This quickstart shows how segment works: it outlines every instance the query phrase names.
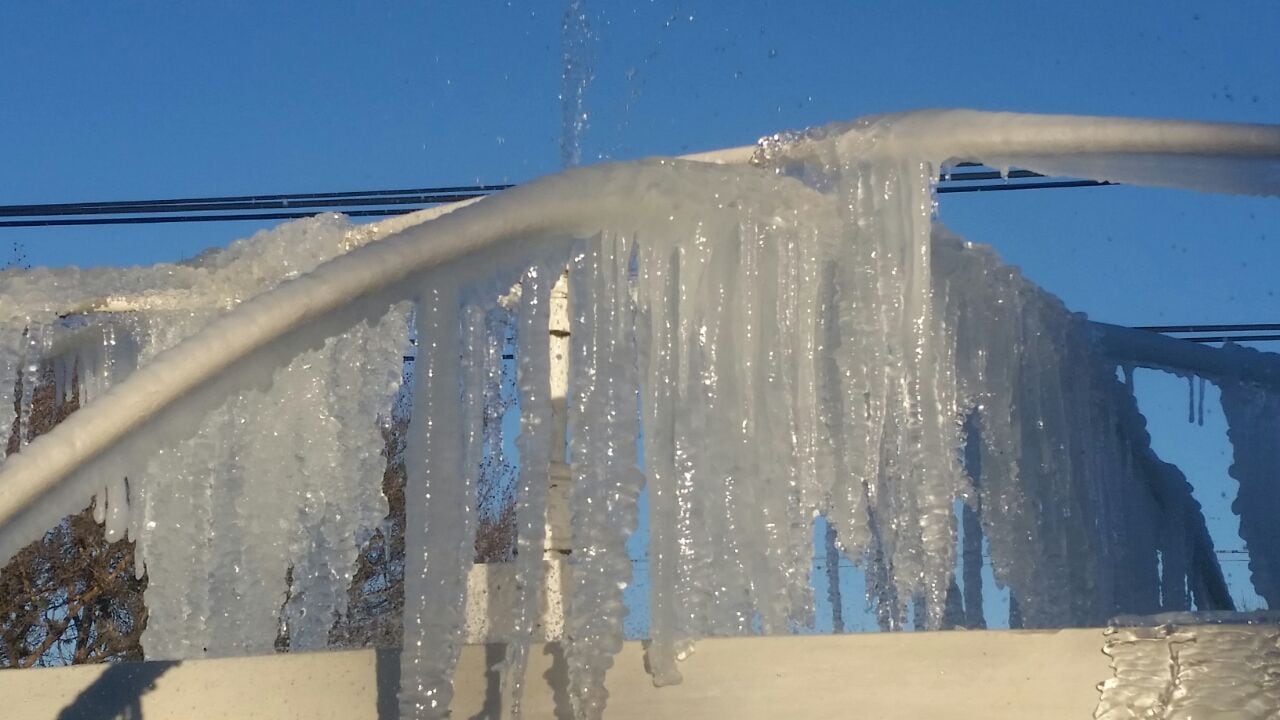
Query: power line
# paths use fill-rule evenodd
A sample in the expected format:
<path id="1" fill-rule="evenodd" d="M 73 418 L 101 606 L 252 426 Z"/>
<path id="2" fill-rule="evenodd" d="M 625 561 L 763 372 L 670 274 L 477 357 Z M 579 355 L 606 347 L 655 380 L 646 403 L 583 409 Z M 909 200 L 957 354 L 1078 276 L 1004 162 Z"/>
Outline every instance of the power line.
<path id="1" fill-rule="evenodd" d="M 1271 342 L 1280 341 L 1280 333 L 1263 331 L 1280 331 L 1280 323 L 1236 323 L 1232 324 L 1196 324 L 1136 326 L 1134 329 L 1172 335 L 1179 339 L 1194 343 L 1257 342 Z"/>
<path id="2" fill-rule="evenodd" d="M 1016 169 L 1000 170 L 989 168 L 980 163 L 966 162 L 955 165 L 961 170 L 949 170 L 942 173 L 935 189 L 938 194 L 1023 190 L 1075 188 L 1107 186 L 1117 184 L 1113 182 L 1082 179 L 1054 179 L 1033 171 Z M 1033 180 L 1033 182 L 1020 182 L 1025 180 Z"/>
<path id="3" fill-rule="evenodd" d="M 0 220 L 0 227 L 19 228 L 68 226 L 94 226 L 229 221 L 257 221 L 288 220 L 312 217 L 320 213 L 312 211 L 308 212 L 221 214 L 199 215 L 132 216 L 103 218 L 58 218 L 27 220 Z M 374 210 L 353 210 L 342 213 L 350 217 L 380 217 L 407 214 L 424 208 L 422 207 L 406 207 Z"/>
<path id="4" fill-rule="evenodd" d="M 1201 324 L 1167 325 L 1135 326 L 1134 329 L 1165 333 L 1191 333 L 1224 332 L 1273 331 L 1280 331 L 1280 323 L 1241 323 L 1239 324 Z"/>
<path id="5" fill-rule="evenodd" d="M 341 204 L 346 200 L 404 196 L 430 197 L 493 192 L 511 188 L 510 184 L 478 185 L 384 190 L 261 195 L 246 195 L 196 198 L 179 198 L 155 200 L 64 203 L 15 205 L 0 205 L 0 216 L 33 215 L 81 214 L 87 212 L 117 213 L 137 208 L 144 212 L 157 208 L 194 205 L 215 205 L 237 203 L 259 203 L 258 207 L 266 207 L 271 203 L 282 203 L 279 207 L 300 206 L 302 201 L 315 200 L 327 200 L 330 205 Z M 446 200 L 426 199 L 422 202 L 441 202 Z"/>
<path id="6" fill-rule="evenodd" d="M 1076 188 L 1109 186 L 1118 184 L 1113 182 L 1090 180 L 1047 180 L 1049 181 L 1016 183 L 1012 182 L 965 185 L 949 185 L 939 184 L 935 189 L 938 194 L 1023 190 Z"/>
<path id="7" fill-rule="evenodd" d="M 1280 341 L 1280 334 L 1263 334 L 1245 335 L 1206 336 L 1180 337 L 1179 339 L 1195 343 L 1220 343 L 1231 342 L 1235 343 L 1248 342 L 1271 342 Z"/>
<path id="8" fill-rule="evenodd" d="M 426 207 L 478 198 L 513 187 L 509 184 L 480 184 L 476 185 L 378 190 L 177 198 L 142 200 L 0 205 L 0 228 L 116 225 L 232 221 L 279 221 L 306 218 L 321 212 L 341 212 L 351 217 L 382 217 L 406 214 Z M 1105 181 L 1048 178 L 1032 171 L 1015 169 L 1000 171 L 975 163 L 961 163 L 941 175 L 935 189 L 939 194 L 975 192 L 1107 186 L 1113 184 Z M 1200 324 L 1139 326 L 1135 329 L 1178 335 L 1193 333 L 1221 333 L 1180 338 L 1195 343 L 1280 341 L 1280 323 L 1253 324 Z"/>
<path id="9" fill-rule="evenodd" d="M 430 206 L 473 199 L 512 187 L 504 184 L 384 190 L 195 198 L 12 205 L 0 205 L 0 227 L 44 227 L 232 221 L 277 221 L 303 218 L 322 212 L 340 212 L 353 217 L 391 216 L 409 213 Z"/>
<path id="10" fill-rule="evenodd" d="M 512 184 L 482 184 L 476 185 L 356 191 L 170 198 L 165 199 L 0 205 L 0 228 L 18 228 L 235 221 L 277 221 L 298 219 L 322 212 L 340 212 L 353 217 L 390 216 L 404 214 L 435 205 L 472 199 L 511 188 Z M 1076 179 L 1046 179 L 1043 175 L 1027 170 L 998 171 L 973 163 L 963 163 L 941 175 L 935 189 L 938 194 L 1105 186 L 1113 183 Z"/>

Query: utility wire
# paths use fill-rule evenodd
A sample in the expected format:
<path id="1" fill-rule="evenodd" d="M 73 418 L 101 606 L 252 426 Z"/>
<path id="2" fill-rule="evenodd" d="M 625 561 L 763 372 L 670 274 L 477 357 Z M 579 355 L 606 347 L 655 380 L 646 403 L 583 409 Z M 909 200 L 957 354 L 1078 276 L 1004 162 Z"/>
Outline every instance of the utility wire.
<path id="1" fill-rule="evenodd" d="M 141 214 L 163 212 L 206 212 L 280 209 L 279 210 L 340 207 L 356 207 L 386 205 L 435 204 L 454 202 L 488 194 L 484 192 L 467 194 L 427 194 L 396 196 L 377 196 L 344 198 L 339 201 L 322 199 L 245 200 L 236 202 L 194 202 L 185 204 L 171 203 L 155 203 L 126 206 L 84 206 L 60 211 L 57 216 L 82 215 L 128 214 Z M 55 213 L 37 212 L 40 208 L 16 206 L 12 208 L 7 216 L 47 216 Z M 6 208 L 0 208 L 0 216 L 6 216 Z"/>
<path id="2" fill-rule="evenodd" d="M 1078 179 L 1048 179 L 1043 175 L 1032 171 L 1015 169 L 1003 171 L 988 168 L 980 163 L 966 162 L 955 166 L 958 170 L 948 170 L 943 172 L 935 189 L 938 194 L 1020 190 L 1075 188 L 1109 186 L 1117 183 L 1105 181 Z M 1044 179 L 1036 182 L 1017 182 L 1028 179 Z"/>
<path id="3" fill-rule="evenodd" d="M 1280 331 L 1280 323 L 1245 323 L 1241 324 L 1198 324 L 1137 326 L 1133 329 L 1175 334 L 1177 333 L 1238 332 L 1263 331 Z"/>
<path id="4" fill-rule="evenodd" d="M 297 219 L 321 212 L 340 212 L 353 217 L 390 216 L 404 214 L 435 205 L 472 199 L 511 188 L 510 184 L 478 185 L 336 192 L 172 198 L 167 199 L 0 205 L 0 228 L 151 224 L 226 221 L 276 221 Z M 1024 170 L 998 171 L 973 163 L 963 163 L 941 175 L 935 190 L 940 194 L 1104 186 L 1112 183 L 1089 180 L 1046 179 L 1040 174 Z"/>
<path id="5" fill-rule="evenodd" d="M 1220 343 L 1231 342 L 1235 343 L 1246 342 L 1271 342 L 1280 341 L 1280 334 L 1258 334 L 1254 335 L 1234 335 L 1182 337 L 1176 338 L 1195 343 Z"/>
<path id="6" fill-rule="evenodd" d="M 1257 342 L 1271 342 L 1280 341 L 1280 334 L 1273 331 L 1280 331 L 1280 323 L 1236 323 L 1232 324 L 1196 324 L 1136 326 L 1134 329 L 1172 335 L 1179 339 L 1194 343 Z"/>
<path id="7" fill-rule="evenodd" d="M 449 202 L 464 197 L 494 192 L 513 187 L 508 184 L 385 190 L 264 195 L 251 195 L 130 201 L 88 202 L 17 205 L 0 205 L 0 217 L 90 214 L 118 214 L 130 212 L 171 212 L 193 210 L 288 208 L 290 207 L 324 207 L 381 202 L 389 204 L 401 204 L 412 201 L 427 203 Z"/>
<path id="8" fill-rule="evenodd" d="M 1075 188 L 1108 186 L 1118 184 L 1105 181 L 1085 180 L 1048 180 L 1050 181 L 1015 183 L 1011 182 L 999 183 L 989 183 L 969 185 L 953 185 L 939 184 L 934 190 L 939 194 L 1022 190 Z"/>
<path id="9" fill-rule="evenodd" d="M 234 196 L 153 200 L 13 205 L 0 205 L 0 227 L 46 227 L 232 221 L 276 221 L 297 219 L 328 211 L 340 212 L 353 217 L 367 217 L 401 215 L 434 205 L 478 198 L 510 187 L 506 185 L 476 185 L 432 188 L 251 196 Z"/>
<path id="10" fill-rule="evenodd" d="M 275 213 L 243 213 L 192 215 L 160 215 L 142 216 L 70 218 L 49 218 L 25 220 L 0 220 L 0 228 L 18 228 L 72 226 L 94 226 L 229 221 L 267 221 L 299 219 L 314 216 L 322 212 L 341 212 L 349 217 L 384 217 L 408 214 L 430 206 L 416 206 L 368 210 L 346 210 L 330 208 L 320 211 L 281 212 Z M 471 199 L 482 195 L 455 196 L 449 202 Z"/>
<path id="11" fill-rule="evenodd" d="M 429 206 L 478 198 L 513 187 L 509 184 L 483 184 L 479 185 L 357 191 L 177 198 L 144 200 L 0 205 L 0 228 L 153 224 L 229 221 L 278 221 L 305 218 L 321 212 L 342 212 L 351 217 L 382 217 L 406 214 Z M 938 194 L 1106 186 L 1114 183 L 1090 180 L 1052 179 L 1031 171 L 1015 169 L 1002 172 L 976 163 L 961 163 L 941 175 L 935 189 Z M 1196 343 L 1280 341 L 1280 323 L 1252 324 L 1200 324 L 1139 326 L 1135 329 L 1169 334 L 1216 333 L 1187 336 L 1180 339 Z"/>

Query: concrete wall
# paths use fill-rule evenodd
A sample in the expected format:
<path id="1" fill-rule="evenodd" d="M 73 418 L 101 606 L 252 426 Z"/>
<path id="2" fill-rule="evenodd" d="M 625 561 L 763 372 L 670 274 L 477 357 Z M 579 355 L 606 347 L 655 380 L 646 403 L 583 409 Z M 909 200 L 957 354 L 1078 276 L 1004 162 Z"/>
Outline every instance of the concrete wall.
<path id="1" fill-rule="evenodd" d="M 1048 632 L 963 632 L 801 636 L 705 640 L 681 667 L 686 681 L 680 686 L 654 688 L 644 670 L 641 643 L 628 642 L 609 677 L 610 719 L 693 718 L 902 718 L 1086 720 L 1098 703 L 1098 684 L 1112 676 L 1099 629 Z M 398 658 L 394 651 L 346 651 L 182 662 L 0 671 L 0 717 L 27 720 L 109 720 L 230 719 L 389 720 L 395 717 Z M 486 669 L 502 659 L 501 646 L 466 646 L 460 665 L 455 718 L 492 717 L 496 706 L 496 675 Z M 563 656 L 552 643 L 532 650 L 526 705 L 529 718 L 568 718 Z"/>

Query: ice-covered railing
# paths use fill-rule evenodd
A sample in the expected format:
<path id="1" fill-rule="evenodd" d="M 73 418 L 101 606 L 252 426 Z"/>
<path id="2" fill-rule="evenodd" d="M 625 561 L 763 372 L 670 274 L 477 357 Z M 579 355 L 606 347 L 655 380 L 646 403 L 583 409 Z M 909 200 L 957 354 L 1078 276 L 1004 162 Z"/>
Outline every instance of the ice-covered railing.
<path id="1" fill-rule="evenodd" d="M 1104 652 L 1110 657 L 1115 676 L 1100 685 L 1101 698 L 1093 717 L 1103 720 L 1123 720 L 1131 718 L 1185 718 L 1210 717 L 1271 718 L 1280 704 L 1280 612 L 1235 613 L 1164 613 L 1156 616 L 1118 617 L 1108 626 Z"/>
<path id="2" fill-rule="evenodd" d="M 651 668 L 657 683 L 678 681 L 677 661 L 700 635 L 787 631 L 806 622 L 814 607 L 808 578 L 813 519 L 826 515 L 845 554 L 863 565 L 882 626 L 942 627 L 982 605 L 972 582 L 960 593 L 954 577 L 981 558 L 957 555 L 954 503 L 959 499 L 980 519 L 998 584 L 1010 586 L 1025 626 L 1098 623 L 1113 613 L 1215 607 L 1228 603 L 1198 508 L 1178 470 L 1154 458 L 1129 387 L 1087 323 L 983 250 L 950 237 L 933 223 L 933 181 L 947 164 L 967 160 L 1104 179 L 1273 195 L 1280 191 L 1280 128 L 942 111 L 884 117 L 762 141 L 743 168 L 673 160 L 603 166 L 547 178 L 343 254 L 346 229 L 305 262 L 213 260 L 207 269 L 164 268 L 117 282 L 189 295 L 206 282 L 245 288 L 222 314 L 154 309 L 106 327 L 101 337 L 126 329 L 131 343 L 92 342 L 75 351 L 75 375 L 102 378 L 86 406 L 0 468 L 0 554 L 11 553 L 96 495 L 110 530 L 135 536 L 150 578 L 148 654 L 179 657 L 211 644 L 222 653 L 268 651 L 274 639 L 285 568 L 292 566 L 301 599 L 284 613 L 304 645 L 317 644 L 337 608 L 360 530 L 377 522 L 375 418 L 398 378 L 406 300 L 413 302 L 418 353 L 408 462 L 403 710 L 410 716 L 444 713 L 461 626 L 479 463 L 489 445 L 483 410 L 499 327 L 515 323 L 521 399 L 517 605 L 503 683 L 507 707 L 516 710 L 537 603 L 548 464 L 572 461 L 573 552 L 566 625 L 570 694 L 582 718 L 603 712 L 605 674 L 621 641 L 621 589 L 632 573 L 624 548 L 641 491 L 650 497 Z M 569 267 L 572 351 L 569 446 L 551 443 L 547 329 L 550 283 Z M 11 275 L 13 363 L 29 369 L 64 298 L 25 309 L 37 289 Z M 1253 432 L 1237 444 L 1252 477 L 1268 473 L 1263 436 Z M 1261 515 L 1258 548 L 1274 547 L 1274 532 Z M 1254 482 L 1263 509 L 1277 497 L 1274 485 Z M 82 294 L 88 305 L 122 290 L 103 287 Z M 41 286 L 87 284 L 51 274 Z M 1174 357 L 1153 364 L 1186 372 Z M 1240 403 L 1253 418 L 1269 406 Z M 1249 392 L 1268 393 L 1240 374 Z"/>

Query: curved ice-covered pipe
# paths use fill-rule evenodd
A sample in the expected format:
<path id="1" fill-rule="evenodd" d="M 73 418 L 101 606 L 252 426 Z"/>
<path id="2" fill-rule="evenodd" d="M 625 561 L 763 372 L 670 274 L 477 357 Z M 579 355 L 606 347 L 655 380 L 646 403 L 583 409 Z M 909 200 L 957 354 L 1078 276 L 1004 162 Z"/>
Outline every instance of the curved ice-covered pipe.
<path id="1" fill-rule="evenodd" d="M 838 134 L 843 157 L 926 159 L 943 165 L 972 161 L 1003 169 L 1016 167 L 1052 176 L 1067 176 L 1134 184 L 1240 194 L 1280 196 L 1280 125 L 1271 125 L 953 110 L 927 110 L 870 117 L 805 133 L 777 135 L 787 160 L 805 160 L 807 136 L 819 139 Z M 771 146 L 767 137 L 760 146 L 766 154 Z"/>
<path id="2" fill-rule="evenodd" d="M 384 292 L 430 269 L 471 254 L 524 239 L 591 233 L 620 216 L 646 212 L 646 199 L 655 193 L 636 176 L 607 167 L 578 170 L 525 185 L 357 250 L 248 301 L 150 363 L 6 461 L 0 471 L 0 557 L 7 557 L 53 525 L 64 513 L 77 511 L 95 490 L 92 480 L 75 473 L 158 417 L 185 396 L 207 386 L 231 368 L 280 339 L 372 295 Z M 928 111 L 878 118 L 843 127 L 847 143 L 869 155 L 888 153 L 941 163 L 959 158 L 997 164 L 1011 158 L 1041 172 L 1062 172 L 1073 157 L 1089 160 L 1080 166 L 1105 170 L 1087 176 L 1258 194 L 1280 194 L 1280 127 L 955 111 Z M 1150 173 L 1130 172 L 1135 164 L 1146 168 L 1162 157 L 1230 162 L 1258 162 L 1261 169 L 1241 182 L 1162 182 L 1163 164 Z M 690 158 L 703 161 L 738 163 L 752 157 L 744 147 Z M 794 136 L 786 160 L 804 159 L 804 137 Z"/>
<path id="3" fill-rule="evenodd" d="M 65 514 L 82 507 L 101 486 L 77 472 L 200 387 L 276 341 L 368 297 L 384 292 L 427 270 L 469 254 L 517 240 L 532 241 L 553 234 L 560 237 L 596 229 L 610 219 L 632 212 L 647 189 L 628 182 L 626 175 L 607 167 L 580 170 L 531 183 L 487 199 L 481 207 L 466 207 L 355 250 L 245 302 L 183 342 L 165 352 L 8 459 L 0 467 L 0 557 L 8 557 L 51 527 Z M 597 190 L 584 197 L 585 188 Z"/>

